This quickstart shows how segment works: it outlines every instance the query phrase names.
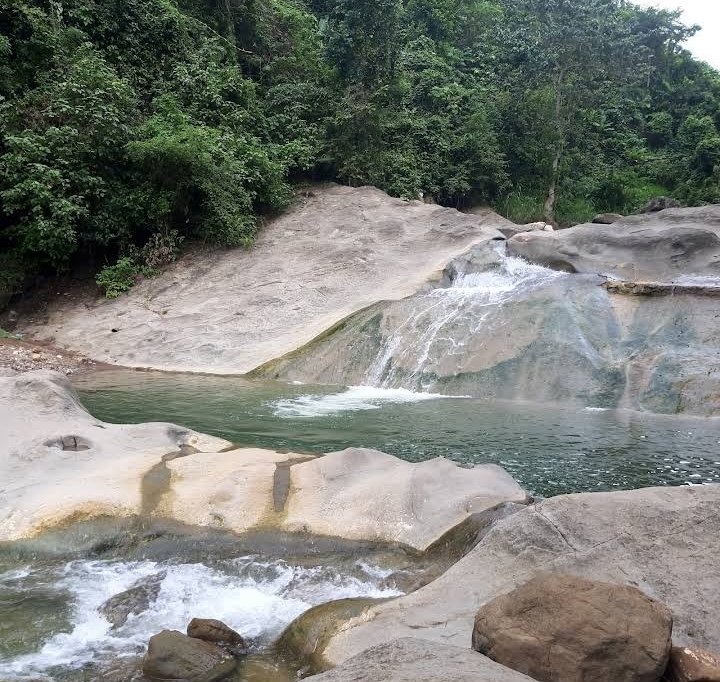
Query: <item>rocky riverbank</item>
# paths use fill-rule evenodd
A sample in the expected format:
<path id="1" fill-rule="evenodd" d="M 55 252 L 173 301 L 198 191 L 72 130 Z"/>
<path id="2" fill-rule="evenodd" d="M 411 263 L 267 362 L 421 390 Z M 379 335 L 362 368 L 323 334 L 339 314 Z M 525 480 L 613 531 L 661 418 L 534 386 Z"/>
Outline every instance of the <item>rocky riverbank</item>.
<path id="1" fill-rule="evenodd" d="M 11 370 L 17 372 L 23 372 L 41 369 L 56 371 L 68 376 L 81 372 L 102 367 L 103 365 L 94 361 L 77 352 L 64 350 L 45 344 L 34 343 L 11 337 L 0 337 L 0 370 Z"/>
<path id="2" fill-rule="evenodd" d="M 551 588 L 536 589 L 534 602 L 558 617 L 552 646 L 538 635 L 535 646 L 575 651 L 542 670 L 522 661 L 536 661 L 524 644 L 492 644 L 491 624 L 503 614 L 529 613 L 497 601 L 515 590 L 527 602 L 523 587 L 550 574 L 558 580 L 583 579 L 604 584 L 591 593 L 620 595 L 630 588 L 639 592 L 637 612 L 628 609 L 628 596 L 619 597 L 623 617 L 642 624 L 644 604 L 658 604 L 668 623 L 672 620 L 672 642 L 677 648 L 720 650 L 720 630 L 714 614 L 720 609 L 720 541 L 714 530 L 720 523 L 720 485 L 565 495 L 535 502 L 500 468 L 488 465 L 465 470 L 442 459 L 414 465 L 372 450 L 352 449 L 319 457 L 233 447 L 232 443 L 169 424 L 113 425 L 93 419 L 78 402 L 67 380 L 57 372 L 35 371 L 0 378 L 1 480 L 7 482 L 0 493 L 0 545 L 31 541 L 39 549 L 45 536 L 93 519 L 135 519 L 148 530 L 157 522 L 229 532 L 240 542 L 245 534 L 271 530 L 313 542 L 324 537 L 381 543 L 432 556 L 435 547 L 447 541 L 469 552 L 426 586 L 392 600 L 330 603 L 308 611 L 289 627 L 276 645 L 309 671 L 340 666 L 320 680 L 353 680 L 365 655 L 375 680 L 410 680 L 421 665 L 446 661 L 455 679 L 522 680 L 512 669 L 549 682 L 618 679 L 641 682 L 658 682 L 670 660 L 670 634 L 666 625 L 652 646 L 644 625 L 633 641 L 613 632 L 612 623 L 626 633 L 625 620 L 598 605 L 607 620 L 600 650 L 591 632 L 578 640 L 566 627 L 576 617 L 575 631 L 592 620 L 596 631 L 600 616 L 571 604 L 562 609 L 546 597 Z M 639 663 L 625 666 L 626 674 L 599 664 L 593 676 L 578 678 L 555 672 L 572 668 L 575 660 L 618 661 L 614 636 L 630 652 L 654 651 L 646 675 Z M 235 665 L 220 653 L 206 658 L 227 672 Z M 138 584 L 146 601 L 158 598 L 158 586 Z M 476 649 L 507 666 L 503 669 L 469 648 L 474 627 Z M 569 599 L 585 584 L 559 590 Z M 479 636 L 477 616 L 494 604 L 494 611 L 487 611 Z M 550 627 L 547 614 L 539 617 L 543 633 Z M 105 534 L 103 547 L 117 542 Z"/>

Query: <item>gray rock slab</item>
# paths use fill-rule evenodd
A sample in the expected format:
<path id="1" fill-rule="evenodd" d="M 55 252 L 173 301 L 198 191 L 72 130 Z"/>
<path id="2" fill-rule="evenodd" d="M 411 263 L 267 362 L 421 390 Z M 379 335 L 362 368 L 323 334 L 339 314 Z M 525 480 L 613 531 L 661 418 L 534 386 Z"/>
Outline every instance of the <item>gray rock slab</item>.
<path id="1" fill-rule="evenodd" d="M 610 225 L 584 224 L 550 233 L 532 232 L 517 235 L 508 241 L 508 252 L 537 264 L 571 272 L 609 275 L 622 279 L 640 281 L 671 282 L 685 275 L 720 276 L 720 204 L 697 208 L 669 209 L 656 213 L 626 217 Z"/>
<path id="2" fill-rule="evenodd" d="M 720 561 L 720 484 L 604 493 L 591 493 L 557 496 L 527 508 L 496 524 L 476 547 L 438 579 L 410 595 L 370 608 L 362 618 L 351 622 L 330 640 L 323 657 L 334 666 L 369 648 L 398 637 L 412 636 L 461 647 L 470 647 L 474 618 L 479 607 L 542 572 L 558 572 L 621 585 L 631 585 L 670 608 L 674 618 L 673 642 L 681 646 L 695 646 L 714 651 L 720 650 Z"/>
<path id="3" fill-rule="evenodd" d="M 407 637 L 374 647 L 355 656 L 336 669 L 308 678 L 313 682 L 501 682 L 531 682 L 531 678 L 498 664 L 486 657 L 471 650 L 420 639 Z"/>
<path id="4" fill-rule="evenodd" d="M 255 244 L 250 249 L 192 251 L 158 277 L 148 279 L 115 300 L 57 300 L 44 315 L 19 321 L 19 327 L 31 337 L 81 351 L 94 359 L 130 366 L 216 373 L 245 373 L 304 344 L 349 315 L 382 299 L 400 299 L 415 292 L 430 278 L 439 276 L 446 263 L 476 243 L 505 237 L 494 228 L 506 222 L 493 212 L 482 216 L 467 215 L 452 209 L 395 199 L 372 187 L 352 188 L 329 184 L 315 189 L 261 229 Z"/>

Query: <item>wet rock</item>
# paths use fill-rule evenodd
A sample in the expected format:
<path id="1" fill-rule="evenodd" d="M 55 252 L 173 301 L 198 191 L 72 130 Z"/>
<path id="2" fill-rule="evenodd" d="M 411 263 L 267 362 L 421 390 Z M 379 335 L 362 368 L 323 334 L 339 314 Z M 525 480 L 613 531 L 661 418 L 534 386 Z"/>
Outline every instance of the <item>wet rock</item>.
<path id="1" fill-rule="evenodd" d="M 592 219 L 592 223 L 597 224 L 602 224 L 607 225 L 615 223 L 623 219 L 625 217 L 621 214 L 613 213 L 602 213 L 597 215 Z"/>
<path id="2" fill-rule="evenodd" d="M 235 656 L 242 656 L 247 654 L 247 646 L 243 637 L 237 632 L 221 621 L 214 619 L 193 618 L 188 625 L 186 634 L 190 637 L 213 643 L 219 646 L 230 653 Z"/>
<path id="3" fill-rule="evenodd" d="M 477 608 L 525 583 L 540 571 L 551 571 L 614 584 L 635 586 L 673 611 L 673 637 L 677 645 L 720 650 L 720 599 L 718 561 L 720 550 L 720 485 L 711 485 L 555 496 L 524 509 L 497 523 L 474 549 L 434 581 L 414 593 L 369 608 L 362 616 L 339 628 L 318 654 L 335 666 L 366 649 L 397 637 L 415 637 L 461 647 L 468 647 Z"/>
<path id="4" fill-rule="evenodd" d="M 639 212 L 640 214 L 654 213 L 668 209 L 680 208 L 682 204 L 678 201 L 664 196 L 652 198 Z"/>
<path id="5" fill-rule="evenodd" d="M 99 611 L 112 625 L 114 629 L 124 625 L 130 615 L 138 615 L 144 612 L 157 600 L 163 581 L 167 574 L 166 570 L 139 580 L 126 590 L 110 598 L 99 607 Z"/>
<path id="6" fill-rule="evenodd" d="M 278 650 L 285 652 L 314 671 L 327 670 L 330 666 L 324 658 L 323 653 L 329 640 L 338 633 L 340 629 L 356 622 L 361 622 L 371 607 L 386 600 L 364 598 L 350 598 L 332 601 L 310 608 L 289 624 L 277 642 Z"/>
<path id="7" fill-rule="evenodd" d="M 663 679 L 669 682 L 720 682 L 720 656 L 705 649 L 685 647 L 672 647 L 668 668 Z"/>
<path id="8" fill-rule="evenodd" d="M 476 615 L 472 638 L 473 648 L 491 659 L 543 682 L 658 682 L 666 667 L 671 649 L 672 615 L 666 607 L 648 597 L 636 588 L 592 581 L 568 575 L 543 574 L 482 606 Z"/>
<path id="9" fill-rule="evenodd" d="M 336 669 L 308 678 L 313 682 L 452 682 L 533 682 L 529 677 L 498 664 L 486 657 L 467 649 L 411 638 L 403 638 L 371 648 L 352 658 Z"/>
<path id="10" fill-rule="evenodd" d="M 216 645 L 197 639 L 191 638 L 177 631 L 165 630 L 151 638 L 142 668 L 144 675 L 153 680 L 180 680 L 190 682 L 216 682 L 227 677 L 236 667 L 235 659 Z"/>

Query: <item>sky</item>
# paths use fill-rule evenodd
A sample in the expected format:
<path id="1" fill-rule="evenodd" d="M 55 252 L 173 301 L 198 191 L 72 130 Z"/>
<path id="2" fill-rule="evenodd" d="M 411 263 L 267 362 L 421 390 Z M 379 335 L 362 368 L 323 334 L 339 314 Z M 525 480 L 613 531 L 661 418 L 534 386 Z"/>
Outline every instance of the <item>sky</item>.
<path id="1" fill-rule="evenodd" d="M 697 58 L 705 61 L 720 69 L 720 0 L 632 0 L 637 4 L 648 7 L 652 6 L 664 9 L 683 9 L 683 21 L 687 24 L 698 24 L 704 29 L 688 42 L 686 46 Z"/>

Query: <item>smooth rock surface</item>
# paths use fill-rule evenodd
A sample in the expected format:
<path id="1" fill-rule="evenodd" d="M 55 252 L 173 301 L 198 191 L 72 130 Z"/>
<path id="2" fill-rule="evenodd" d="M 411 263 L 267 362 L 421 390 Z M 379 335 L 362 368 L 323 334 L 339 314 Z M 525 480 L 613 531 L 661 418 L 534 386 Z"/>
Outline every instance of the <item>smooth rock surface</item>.
<path id="1" fill-rule="evenodd" d="M 328 663 L 335 666 L 370 647 L 387 642 L 392 638 L 410 636 L 462 647 L 469 647 L 475 614 L 482 605 L 524 583 L 539 572 L 563 573 L 621 585 L 631 585 L 670 608 L 674 617 L 674 641 L 681 646 L 695 646 L 712 650 L 720 650 L 720 589 L 720 535 L 715 531 L 720 525 L 720 485 L 671 488 L 657 488 L 609 493 L 587 493 L 554 497 L 531 506 L 496 524 L 476 547 L 435 581 L 408 596 L 370 608 L 362 620 L 351 623 L 331 639 L 323 654 Z"/>
<path id="2" fill-rule="evenodd" d="M 236 668 L 236 662 L 231 656 L 215 645 L 198 639 L 191 638 L 177 631 L 165 630 L 151 637 L 142 667 L 144 675 L 153 680 L 163 681 L 172 680 L 187 682 L 216 682 L 225 678 Z"/>
<path id="3" fill-rule="evenodd" d="M 315 188 L 305 198 L 299 197 L 291 209 L 262 228 L 253 248 L 189 253 L 157 278 L 148 279 L 115 300 L 58 300 L 45 314 L 33 320 L 20 320 L 19 328 L 35 339 L 53 340 L 56 344 L 84 352 L 95 359 L 130 366 L 221 373 L 245 373 L 266 362 L 296 349 L 350 314 L 382 299 L 398 300 L 415 292 L 429 279 L 438 275 L 447 262 L 474 244 L 504 237 L 495 228 L 507 222 L 492 212 L 478 217 L 447 208 L 392 198 L 377 189 L 328 185 Z"/>
<path id="4" fill-rule="evenodd" d="M 410 463 L 378 451 L 359 448 L 351 448 L 291 467 L 291 489 L 283 527 L 289 531 L 305 531 L 322 535 L 340 536 L 353 540 L 371 540 L 404 544 L 423 551 L 449 530 L 473 514 L 489 509 L 503 502 L 525 503 L 528 495 L 506 471 L 496 465 L 488 464 L 468 469 L 459 467 L 449 460 L 438 458 L 418 463 Z"/>
<path id="5" fill-rule="evenodd" d="M 257 528 L 328 535 L 345 539 L 401 543 L 422 551 L 456 525 L 503 502 L 526 502 L 526 492 L 502 469 L 492 465 L 466 469 L 440 458 L 415 465 L 374 450 L 351 449 L 317 458 L 254 448 L 230 449 L 231 443 L 169 424 L 112 425 L 97 421 L 82 408 L 66 378 L 53 372 L 39 371 L 0 379 L 0 541 L 27 538 L 51 526 L 100 516 L 162 518 L 198 526 L 208 526 L 240 533 Z"/>
<path id="6" fill-rule="evenodd" d="M 369 649 L 352 658 L 336 669 L 308 678 L 315 682 L 531 682 L 531 678 L 502 666 L 483 656 L 470 650 L 435 642 L 408 637 L 389 642 Z"/>
<path id="7" fill-rule="evenodd" d="M 104 423 L 92 417 L 80 404 L 68 380 L 59 374 L 46 369 L 0 378 L 0 541 L 30 537 L 45 528 L 67 521 L 100 516 L 129 516 L 141 513 L 146 502 L 143 486 L 144 476 L 168 454 L 177 453 L 184 447 L 215 452 L 228 448 L 229 442 L 170 424 L 158 423 L 123 425 Z"/>
<path id="8" fill-rule="evenodd" d="M 669 666 L 663 679 L 669 682 L 720 682 L 720 655 L 699 648 L 681 647 L 673 647 L 671 651 Z"/>
<path id="9" fill-rule="evenodd" d="M 658 213 L 627 217 L 611 225 L 584 224 L 552 233 L 538 232 L 523 233 L 508 240 L 508 250 L 511 255 L 518 256 L 537 264 L 569 272 L 609 275 L 619 279 L 665 282 L 673 281 L 682 276 L 720 276 L 720 204 L 697 208 L 664 210 Z"/>
<path id="10" fill-rule="evenodd" d="M 396 302 L 376 305 L 355 315 L 336 330 L 302 349 L 265 367 L 263 375 L 281 380 L 348 385 L 377 385 L 493 399 L 564 403 L 605 408 L 623 408 L 669 414 L 720 415 L 720 332 L 718 298 L 678 291 L 668 296 L 632 296 L 606 291 L 602 277 L 551 272 L 506 274 L 509 264 L 497 250 L 479 246 L 453 262 L 445 271 L 445 287 Z"/>
<path id="11" fill-rule="evenodd" d="M 472 638 L 473 649 L 499 663 L 544 682 L 658 682 L 667 665 L 671 648 L 672 614 L 665 606 L 651 599 L 635 587 L 614 585 L 570 576 L 547 573 L 535 576 L 526 583 L 482 606 L 476 615 Z"/>

